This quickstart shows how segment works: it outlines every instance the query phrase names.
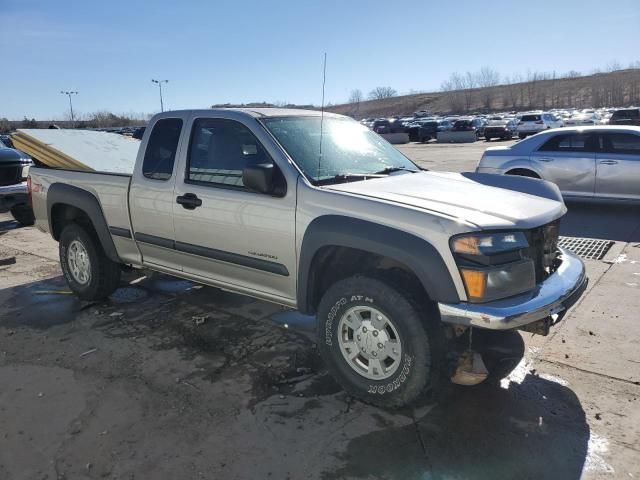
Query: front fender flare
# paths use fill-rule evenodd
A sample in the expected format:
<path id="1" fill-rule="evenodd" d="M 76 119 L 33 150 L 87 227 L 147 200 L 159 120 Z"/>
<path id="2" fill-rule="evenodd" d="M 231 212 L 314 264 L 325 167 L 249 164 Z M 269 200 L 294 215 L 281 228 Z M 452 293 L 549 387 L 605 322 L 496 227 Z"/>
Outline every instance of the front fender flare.
<path id="1" fill-rule="evenodd" d="M 420 281 L 431 300 L 448 303 L 458 303 L 460 299 L 450 272 L 440 254 L 434 246 L 425 240 L 407 232 L 359 219 L 337 215 L 326 215 L 315 219 L 310 223 L 305 232 L 300 253 L 297 293 L 299 310 L 304 313 L 313 313 L 314 308 L 311 304 L 311 300 L 309 280 L 314 257 L 321 248 L 327 246 L 347 247 L 362 250 L 390 258 L 403 264 L 413 271 Z"/>

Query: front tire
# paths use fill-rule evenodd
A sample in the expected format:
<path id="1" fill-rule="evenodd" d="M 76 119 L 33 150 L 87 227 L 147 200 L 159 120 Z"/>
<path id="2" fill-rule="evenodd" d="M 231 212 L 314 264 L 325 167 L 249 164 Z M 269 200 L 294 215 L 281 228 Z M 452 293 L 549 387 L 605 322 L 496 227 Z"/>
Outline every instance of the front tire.
<path id="1" fill-rule="evenodd" d="M 121 265 L 108 258 L 93 230 L 77 224 L 70 224 L 65 227 L 60 236 L 59 245 L 60 262 L 66 282 L 71 290 L 80 298 L 88 301 L 99 300 L 107 297 L 115 291 L 119 285 L 121 273 Z"/>
<path id="2" fill-rule="evenodd" d="M 29 206 L 25 204 L 15 205 L 11 210 L 11 213 L 15 220 L 22 226 L 31 226 L 35 223 L 35 219 L 33 209 Z"/>
<path id="3" fill-rule="evenodd" d="M 365 402 L 378 406 L 395 408 L 407 405 L 417 400 L 435 378 L 441 349 L 438 342 L 441 331 L 435 322 L 429 322 L 424 312 L 406 296 L 380 280 L 359 276 L 355 276 L 336 282 L 323 296 L 318 309 L 318 342 L 319 350 L 330 373 L 349 394 Z"/>

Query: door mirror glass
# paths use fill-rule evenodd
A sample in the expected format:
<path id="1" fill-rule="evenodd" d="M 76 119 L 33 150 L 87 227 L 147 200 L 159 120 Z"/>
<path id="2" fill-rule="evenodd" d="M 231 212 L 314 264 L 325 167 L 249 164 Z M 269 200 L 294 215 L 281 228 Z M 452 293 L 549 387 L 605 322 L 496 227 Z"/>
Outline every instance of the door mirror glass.
<path id="1" fill-rule="evenodd" d="M 248 166 L 243 169 L 242 176 L 242 180 L 245 187 L 250 190 L 266 194 L 271 194 L 274 189 L 274 167 L 273 163 L 265 163 L 256 165 Z"/>

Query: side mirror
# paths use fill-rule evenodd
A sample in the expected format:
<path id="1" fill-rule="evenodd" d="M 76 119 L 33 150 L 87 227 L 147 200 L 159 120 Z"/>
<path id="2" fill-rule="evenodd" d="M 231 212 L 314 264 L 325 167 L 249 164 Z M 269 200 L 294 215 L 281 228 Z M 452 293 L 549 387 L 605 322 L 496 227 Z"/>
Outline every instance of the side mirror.
<path id="1" fill-rule="evenodd" d="M 245 167 L 243 170 L 243 185 L 250 190 L 266 194 L 271 194 L 273 190 L 274 165 L 270 163 L 268 164 L 261 164 Z"/>

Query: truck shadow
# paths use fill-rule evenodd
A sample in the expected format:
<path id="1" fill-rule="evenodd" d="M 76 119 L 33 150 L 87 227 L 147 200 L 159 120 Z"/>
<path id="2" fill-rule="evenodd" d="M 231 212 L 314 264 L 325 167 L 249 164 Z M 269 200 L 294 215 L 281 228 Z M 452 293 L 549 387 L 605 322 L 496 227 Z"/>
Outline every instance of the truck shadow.
<path id="1" fill-rule="evenodd" d="M 455 479 L 536 479 L 559 478 L 567 480 L 580 479 L 587 456 L 590 431 L 581 404 L 572 390 L 558 383 L 528 374 L 520 384 L 511 383 L 508 389 L 489 385 L 456 389 L 455 394 L 409 425 L 372 432 L 351 440 L 346 451 L 340 458 L 347 462 L 339 470 L 325 473 L 324 479 L 361 478 L 401 478 L 405 480 Z"/>
<path id="2" fill-rule="evenodd" d="M 610 204 L 567 201 L 568 212 L 561 222 L 560 235 L 574 237 L 584 237 L 626 242 L 640 242 L 640 205 Z"/>

